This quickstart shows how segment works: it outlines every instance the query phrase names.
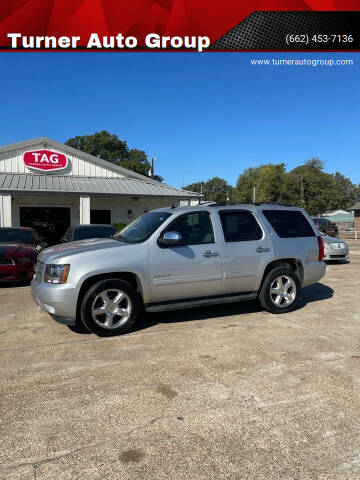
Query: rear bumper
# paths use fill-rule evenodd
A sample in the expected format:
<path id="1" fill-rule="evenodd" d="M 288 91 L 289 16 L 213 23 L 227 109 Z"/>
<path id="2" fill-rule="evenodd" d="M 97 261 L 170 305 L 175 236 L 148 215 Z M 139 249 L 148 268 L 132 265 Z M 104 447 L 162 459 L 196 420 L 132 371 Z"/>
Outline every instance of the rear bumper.
<path id="1" fill-rule="evenodd" d="M 306 269 L 304 266 L 304 274 L 303 287 L 310 285 L 319 281 L 325 275 L 326 271 L 326 265 L 324 261 L 320 261 L 322 262 L 310 262 L 306 265 Z"/>
<path id="2" fill-rule="evenodd" d="M 76 320 L 77 300 L 78 291 L 70 284 L 51 284 L 43 282 L 38 284 L 34 279 L 31 283 L 31 294 L 38 306 L 45 312 L 52 316 L 57 321 L 69 325 L 74 325 Z"/>
<path id="3" fill-rule="evenodd" d="M 32 262 L 23 264 L 7 265 L 6 266 L 2 265 L 0 267 L 0 282 L 16 282 L 28 280 L 32 279 L 34 275 L 34 263 Z"/>

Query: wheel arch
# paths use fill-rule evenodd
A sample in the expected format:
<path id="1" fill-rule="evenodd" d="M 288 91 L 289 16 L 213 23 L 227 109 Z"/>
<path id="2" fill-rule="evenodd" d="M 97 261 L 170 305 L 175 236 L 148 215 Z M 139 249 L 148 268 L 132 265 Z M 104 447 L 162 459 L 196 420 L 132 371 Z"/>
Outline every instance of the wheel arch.
<path id="1" fill-rule="evenodd" d="M 296 275 L 297 275 L 301 285 L 303 284 L 304 276 L 304 268 L 302 263 L 300 259 L 294 258 L 282 258 L 273 260 L 267 264 L 264 270 L 261 282 L 259 289 L 260 290 L 263 284 L 264 280 L 269 272 L 275 268 L 284 267 L 292 269 Z"/>
<path id="2" fill-rule="evenodd" d="M 144 297 L 143 287 L 142 286 L 141 281 L 138 275 L 132 272 L 123 271 L 125 272 L 110 272 L 97 274 L 86 278 L 81 285 L 78 296 L 77 305 L 77 318 L 81 318 L 80 312 L 82 301 L 86 293 L 92 285 L 102 280 L 111 279 L 120 279 L 125 281 L 135 288 L 138 292 L 141 298 L 141 301 L 143 301 Z"/>

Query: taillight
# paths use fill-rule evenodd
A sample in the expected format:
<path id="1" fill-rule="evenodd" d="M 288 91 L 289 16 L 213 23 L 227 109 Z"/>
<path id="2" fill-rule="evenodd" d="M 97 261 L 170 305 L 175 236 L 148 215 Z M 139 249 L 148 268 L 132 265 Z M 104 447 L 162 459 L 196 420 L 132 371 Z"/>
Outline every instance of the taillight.
<path id="1" fill-rule="evenodd" d="M 324 242 L 322 236 L 317 236 L 319 250 L 318 253 L 318 261 L 322 261 L 324 257 Z"/>

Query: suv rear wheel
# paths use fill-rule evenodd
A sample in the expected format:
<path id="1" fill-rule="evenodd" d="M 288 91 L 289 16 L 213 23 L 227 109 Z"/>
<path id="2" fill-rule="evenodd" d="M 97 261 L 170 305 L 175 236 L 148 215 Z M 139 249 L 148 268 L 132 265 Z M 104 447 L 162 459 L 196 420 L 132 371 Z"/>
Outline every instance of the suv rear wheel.
<path id="1" fill-rule="evenodd" d="M 139 315 L 141 308 L 141 301 L 138 294 L 132 285 L 123 280 L 114 278 L 100 281 L 93 285 L 86 294 L 83 299 L 81 307 L 81 317 L 84 324 L 88 330 L 100 336 L 112 336 L 128 332 L 134 325 Z"/>
<path id="2" fill-rule="evenodd" d="M 296 307 L 300 298 L 301 286 L 299 279 L 295 272 L 291 269 L 286 267 L 277 267 L 269 272 L 265 278 L 258 297 L 261 305 L 264 309 L 272 313 L 285 313 L 294 310 Z"/>

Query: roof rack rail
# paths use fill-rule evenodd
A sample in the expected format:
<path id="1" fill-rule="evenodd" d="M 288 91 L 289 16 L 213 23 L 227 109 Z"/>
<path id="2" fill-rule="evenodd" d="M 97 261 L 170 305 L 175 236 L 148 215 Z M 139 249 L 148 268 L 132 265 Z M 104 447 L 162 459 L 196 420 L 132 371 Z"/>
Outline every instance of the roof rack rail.
<path id="1" fill-rule="evenodd" d="M 228 202 L 215 202 L 209 205 L 210 206 L 214 207 L 219 206 L 225 206 L 240 205 L 240 203 Z"/>
<path id="2" fill-rule="evenodd" d="M 284 206 L 285 207 L 293 207 L 294 205 L 278 202 L 253 202 L 253 205 L 259 206 L 264 205 Z"/>

